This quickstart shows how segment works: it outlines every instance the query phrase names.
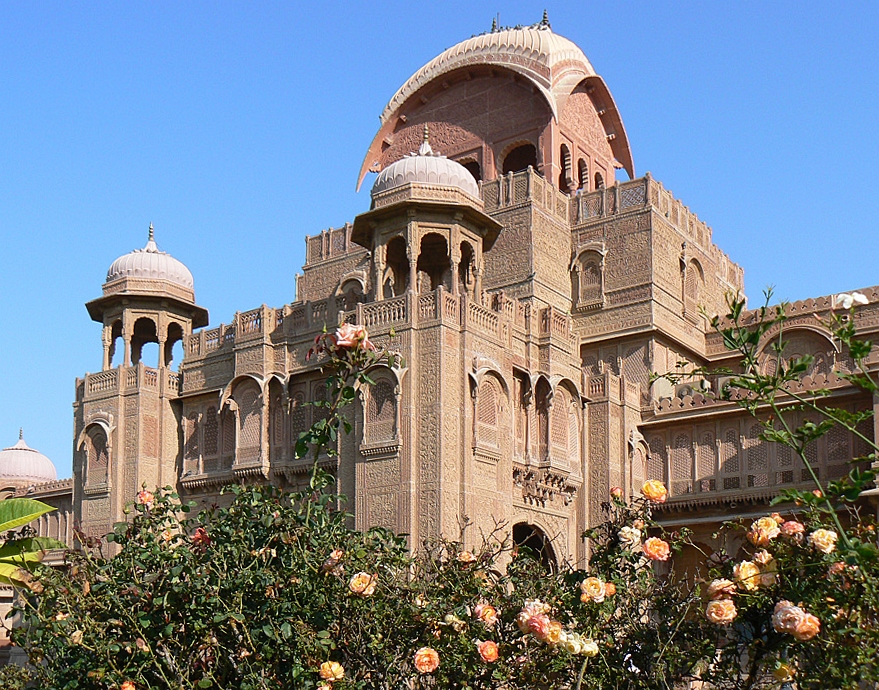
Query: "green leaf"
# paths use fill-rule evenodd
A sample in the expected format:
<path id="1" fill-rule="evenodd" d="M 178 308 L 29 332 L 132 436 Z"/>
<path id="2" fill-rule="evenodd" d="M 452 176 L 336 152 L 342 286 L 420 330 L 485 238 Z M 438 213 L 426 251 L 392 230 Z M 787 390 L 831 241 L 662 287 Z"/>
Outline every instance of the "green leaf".
<path id="1" fill-rule="evenodd" d="M 42 515 L 55 510 L 55 508 L 39 501 L 27 498 L 10 498 L 0 502 L 0 533 L 25 525 Z"/>
<path id="2" fill-rule="evenodd" d="M 29 562 L 39 561 L 45 551 L 52 549 L 65 549 L 66 545 L 59 541 L 45 537 L 31 537 L 7 541 L 0 549 L 0 560 L 6 560 L 23 559 Z"/>

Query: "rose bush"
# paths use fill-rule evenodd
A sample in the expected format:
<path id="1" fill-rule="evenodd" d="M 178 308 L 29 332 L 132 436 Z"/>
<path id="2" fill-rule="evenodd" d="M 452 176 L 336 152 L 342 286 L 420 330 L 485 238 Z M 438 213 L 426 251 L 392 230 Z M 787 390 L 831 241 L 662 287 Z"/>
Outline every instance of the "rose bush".
<path id="1" fill-rule="evenodd" d="M 659 690 L 698 680 L 719 689 L 773 687 L 792 680 L 800 688 L 848 688 L 879 679 L 879 619 L 876 526 L 858 507 L 858 496 L 874 477 L 858 467 L 843 481 L 781 496 L 785 506 L 748 524 L 727 524 L 722 531 L 737 531 L 746 555 L 706 554 L 705 580 L 675 574 L 676 555 L 690 543 L 687 530 L 668 533 L 654 520 L 653 511 L 668 499 L 667 489 L 652 479 L 629 501 L 615 486 L 603 507 L 607 520 L 586 532 L 590 554 L 584 570 L 563 566 L 551 572 L 525 548 L 512 548 L 501 527 L 479 546 L 440 540 L 409 549 L 405 539 L 381 529 L 356 532 L 329 475 L 314 467 L 307 489 L 290 495 L 268 486 L 235 486 L 225 489 L 229 503 L 196 511 L 167 488 L 134 495 L 131 517 L 109 536 L 119 553 L 107 559 L 94 547 L 72 554 L 67 571 L 43 571 L 18 608 L 24 623 L 14 640 L 29 653 L 31 668 L 0 670 L 3 688 L 311 688 L 321 690 L 451 688 L 529 690 L 601 688 Z M 327 412 L 296 444 L 297 455 L 333 453 L 339 433 L 350 428 L 345 408 L 368 381 L 369 366 L 390 355 L 377 350 L 362 327 L 344 326 L 317 338 L 311 354 L 324 364 L 330 395 L 318 402 Z M 753 388 L 742 404 L 757 416 L 773 405 L 783 419 L 784 385 L 763 380 L 757 368 L 736 384 Z M 766 438 L 789 444 L 804 461 L 807 438 L 814 439 L 820 425 L 779 435 L 772 424 Z M 746 346 L 763 327 L 759 324 L 726 333 L 727 344 Z M 864 350 L 841 325 L 839 337 L 853 349 L 853 359 L 863 364 Z M 835 422 L 850 427 L 860 420 L 830 412 Z"/>

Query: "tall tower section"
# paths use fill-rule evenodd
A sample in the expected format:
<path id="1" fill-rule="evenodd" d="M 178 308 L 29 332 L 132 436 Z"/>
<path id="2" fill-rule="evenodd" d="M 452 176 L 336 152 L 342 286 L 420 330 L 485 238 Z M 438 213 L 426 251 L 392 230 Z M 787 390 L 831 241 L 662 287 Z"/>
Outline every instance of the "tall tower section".
<path id="1" fill-rule="evenodd" d="M 157 248 L 151 223 L 147 245 L 121 257 L 110 265 L 100 298 L 88 302 L 86 306 L 92 319 L 102 324 L 102 371 L 77 380 L 74 408 L 74 509 L 81 517 L 83 532 L 97 537 L 111 530 L 113 523 L 122 519 L 125 503 L 132 501 L 142 484 L 152 488 L 176 483 L 181 449 L 179 414 L 179 378 L 173 363 L 174 345 L 208 323 L 208 311 L 196 305 L 191 272 L 181 262 Z"/>
<path id="2" fill-rule="evenodd" d="M 622 120 L 607 86 L 578 46 L 552 31 L 546 16 L 535 26 L 499 29 L 465 40 L 440 54 L 412 75 L 394 95 L 380 116 L 380 127 L 365 156 L 359 181 L 370 171 L 379 171 L 417 149 L 423 127 L 429 124 L 432 144 L 469 170 L 477 182 L 510 181 L 503 189 L 508 199 L 493 198 L 496 185 L 484 195 L 487 210 L 505 227 L 493 251 L 496 258 L 486 269 L 483 284 L 488 291 L 502 291 L 515 299 L 535 298 L 538 304 L 568 310 L 570 289 L 567 267 L 559 268 L 559 257 L 570 254 L 571 241 L 566 202 L 546 192 L 542 204 L 512 202 L 517 198 L 531 197 L 532 190 L 514 189 L 512 175 L 531 169 L 562 193 L 571 194 L 613 186 L 616 169 L 624 169 L 634 178 L 634 164 Z M 519 176 L 517 185 L 527 185 L 526 176 Z"/>

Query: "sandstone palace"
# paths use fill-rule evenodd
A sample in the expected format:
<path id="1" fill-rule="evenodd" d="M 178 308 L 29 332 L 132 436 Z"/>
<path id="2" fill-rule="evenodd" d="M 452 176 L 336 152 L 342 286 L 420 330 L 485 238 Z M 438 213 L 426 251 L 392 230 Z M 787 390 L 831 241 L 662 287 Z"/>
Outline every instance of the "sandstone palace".
<path id="1" fill-rule="evenodd" d="M 611 486 L 632 494 L 647 477 L 665 480 L 671 492 L 661 518 L 667 525 L 690 524 L 703 541 L 722 519 L 764 514 L 768 502 L 781 488 L 807 484 L 794 455 L 759 439 L 760 424 L 736 406 L 710 395 L 724 384 L 717 376 L 675 384 L 651 381 L 651 372 L 673 371 L 678 365 L 737 366 L 703 314 L 725 314 L 725 294 L 743 291 L 743 270 L 713 243 L 711 229 L 652 176 L 638 177 L 620 112 L 608 86 L 576 45 L 553 31 L 546 20 L 532 27 L 494 30 L 456 44 L 416 71 L 389 100 L 358 175 L 372 183 L 370 206 L 347 225 L 306 238 L 306 261 L 290 304 L 239 311 L 226 323 L 210 325 L 207 310 L 197 304 L 193 276 L 183 264 L 160 250 L 161 234 L 111 264 L 100 294 L 86 305 L 91 318 L 102 325 L 103 368 L 76 381 L 73 479 L 58 481 L 23 441 L 0 455 L 16 465 L 2 480 L 61 509 L 41 519 L 40 531 L 70 540 L 75 523 L 92 536 L 109 532 L 141 486 L 175 485 L 187 499 L 216 501 L 224 484 L 268 481 L 292 489 L 306 481 L 312 460 L 295 460 L 292 446 L 321 410 L 304 404 L 325 394 L 322 375 L 306 354 L 316 334 L 343 322 L 363 324 L 377 344 L 400 351 L 404 365 L 373 371 L 374 382 L 352 409 L 354 432 L 340 440 L 339 457 L 323 459 L 352 507 L 357 528 L 381 525 L 410 535 L 412 545 L 441 534 L 456 538 L 466 515 L 471 521 L 464 538 L 470 544 L 502 520 L 516 539 L 538 538 L 550 559 L 580 561 L 584 556 L 583 529 L 599 520 Z M 790 305 L 788 356 L 815 355 L 802 389 L 829 388 L 835 405 L 853 410 L 879 406 L 835 374 L 851 365 L 814 315 L 827 315 L 835 298 L 821 297 Z M 846 432 L 834 431 L 812 446 L 812 459 L 823 480 L 841 475 L 860 448 Z M 867 288 L 868 304 L 857 309 L 858 329 L 868 336 L 879 328 L 879 288 Z M 147 343 L 158 343 L 159 361 L 143 361 Z M 175 343 L 182 342 L 182 362 L 171 361 Z M 765 367 L 776 366 L 775 353 L 766 346 Z M 871 420 L 862 431 L 875 438 Z"/>

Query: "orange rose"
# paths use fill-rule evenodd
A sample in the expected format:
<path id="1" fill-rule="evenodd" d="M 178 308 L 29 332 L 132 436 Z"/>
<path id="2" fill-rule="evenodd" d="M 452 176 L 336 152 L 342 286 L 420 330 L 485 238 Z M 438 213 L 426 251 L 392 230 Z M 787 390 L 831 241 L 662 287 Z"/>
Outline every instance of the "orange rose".
<path id="1" fill-rule="evenodd" d="M 321 679 L 331 681 L 341 680 L 345 674 L 344 668 L 338 662 L 332 661 L 327 661 L 320 664 L 319 674 Z"/>
<path id="2" fill-rule="evenodd" d="M 808 641 L 817 635 L 820 631 L 820 620 L 800 607 L 794 605 L 789 601 L 781 601 L 776 604 L 772 618 L 772 625 L 777 632 L 790 634 L 799 641 Z"/>
<path id="3" fill-rule="evenodd" d="M 799 641 L 807 641 L 815 637 L 820 631 L 820 620 L 812 614 L 806 612 L 794 629 L 792 633 L 795 639 Z"/>
<path id="4" fill-rule="evenodd" d="M 422 674 L 431 673 L 437 669 L 439 665 L 439 655 L 437 651 L 429 647 L 422 647 L 415 652 L 414 659 L 414 665 L 417 671 Z"/>
<path id="5" fill-rule="evenodd" d="M 325 560 L 321 567 L 321 573 L 328 574 L 332 573 L 335 574 L 341 573 L 341 568 L 339 568 L 341 561 L 344 556 L 344 551 L 341 549 L 333 549 L 329 555 Z"/>
<path id="6" fill-rule="evenodd" d="M 611 582 L 606 582 L 604 587 L 605 589 L 605 596 L 610 597 L 615 595 L 617 591 L 615 584 Z"/>
<path id="7" fill-rule="evenodd" d="M 136 686 L 135 683 L 129 680 L 127 680 L 121 684 L 120 689 L 121 690 L 136 690 Z"/>
<path id="8" fill-rule="evenodd" d="M 460 552 L 457 556 L 457 561 L 464 565 L 468 565 L 473 563 L 477 560 L 475 555 L 470 551 L 465 550 Z"/>
<path id="9" fill-rule="evenodd" d="M 809 535 L 808 540 L 809 544 L 815 549 L 823 553 L 828 554 L 835 550 L 838 536 L 834 531 L 822 528 L 816 530 Z"/>
<path id="10" fill-rule="evenodd" d="M 498 659 L 498 645 L 493 641 L 488 640 L 477 642 L 477 646 L 478 652 L 483 661 L 487 663 L 492 663 Z"/>
<path id="11" fill-rule="evenodd" d="M 546 634 L 541 640 L 550 645 L 557 645 L 561 639 L 563 630 L 562 624 L 558 621 L 550 621 L 547 627 Z"/>
<path id="12" fill-rule="evenodd" d="M 665 541 L 656 537 L 651 537 L 646 540 L 643 545 L 643 552 L 650 560 L 661 561 L 667 561 L 670 555 L 670 545 Z"/>
<path id="13" fill-rule="evenodd" d="M 492 605 L 481 603 L 474 608 L 474 616 L 488 627 L 492 626 L 497 623 L 498 617 L 497 610 Z"/>
<path id="14" fill-rule="evenodd" d="M 706 608 L 705 614 L 707 619 L 711 622 L 717 625 L 726 625 L 732 622 L 735 618 L 737 614 L 736 608 L 732 600 L 728 599 L 717 599 L 709 602 Z"/>
<path id="15" fill-rule="evenodd" d="M 643 496 L 652 502 L 657 503 L 663 503 L 667 500 L 668 492 L 666 488 L 662 482 L 658 480 L 647 480 L 642 487 L 641 492 Z"/>
<path id="16" fill-rule="evenodd" d="M 610 491 L 610 495 L 612 498 L 621 500 L 624 494 L 622 488 L 618 486 L 613 486 Z"/>

